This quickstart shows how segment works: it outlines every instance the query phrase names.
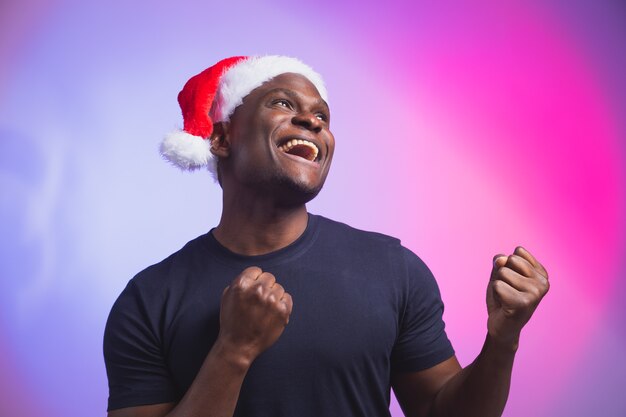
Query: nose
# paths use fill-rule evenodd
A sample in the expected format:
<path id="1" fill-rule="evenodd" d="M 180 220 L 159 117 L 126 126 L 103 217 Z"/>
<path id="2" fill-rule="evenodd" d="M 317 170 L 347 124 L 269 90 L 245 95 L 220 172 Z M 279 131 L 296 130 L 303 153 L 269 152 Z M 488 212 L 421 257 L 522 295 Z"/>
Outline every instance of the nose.
<path id="1" fill-rule="evenodd" d="M 321 124 L 321 120 L 314 114 L 310 112 L 300 112 L 292 118 L 292 124 L 299 126 L 316 133 L 320 132 L 322 128 Z"/>

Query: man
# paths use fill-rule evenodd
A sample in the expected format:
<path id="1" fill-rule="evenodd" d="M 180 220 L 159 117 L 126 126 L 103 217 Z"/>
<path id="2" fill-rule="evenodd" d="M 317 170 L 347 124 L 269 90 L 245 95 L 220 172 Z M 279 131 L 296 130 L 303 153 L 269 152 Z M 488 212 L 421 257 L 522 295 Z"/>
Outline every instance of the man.
<path id="1" fill-rule="evenodd" d="M 218 226 L 160 263 L 146 269 L 131 280 L 114 305 L 106 327 L 104 349 L 110 388 L 109 417 L 212 416 L 389 416 L 389 388 L 393 388 L 406 416 L 500 416 L 507 398 L 513 362 L 521 330 L 549 288 L 546 269 L 521 246 L 508 256 L 497 254 L 487 292 L 488 332 L 483 349 L 473 363 L 462 370 L 443 329 L 443 307 L 434 278 L 423 262 L 392 237 L 358 230 L 307 212 L 305 204 L 321 190 L 331 164 L 334 147 L 325 88 L 318 74 L 293 57 L 230 57 L 190 79 L 179 96 L 185 129 L 167 137 L 160 150 L 167 159 L 184 169 L 212 166 L 223 190 L 223 212 Z"/>

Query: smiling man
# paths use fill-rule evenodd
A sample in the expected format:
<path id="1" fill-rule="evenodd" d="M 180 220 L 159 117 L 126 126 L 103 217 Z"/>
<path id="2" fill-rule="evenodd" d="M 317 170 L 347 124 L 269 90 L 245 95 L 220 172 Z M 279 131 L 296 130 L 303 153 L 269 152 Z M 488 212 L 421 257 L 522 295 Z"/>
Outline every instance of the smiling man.
<path id="1" fill-rule="evenodd" d="M 167 136 L 160 152 L 178 167 L 191 170 L 209 166 L 223 189 L 223 212 L 218 225 L 161 262 L 146 269 L 131 280 L 112 308 L 105 332 L 104 351 L 110 390 L 109 417 L 221 416 L 389 416 L 390 388 L 394 390 L 406 416 L 500 416 L 507 398 L 513 362 L 521 330 L 549 288 L 546 271 L 529 252 L 519 246 L 509 256 L 497 255 L 487 289 L 488 329 L 484 348 L 473 363 L 462 370 L 444 330 L 443 307 L 435 280 L 425 264 L 395 238 L 359 230 L 307 212 L 305 204 L 320 192 L 329 170 L 335 146 L 325 88 L 320 76 L 297 59 L 277 56 L 227 58 L 190 79 L 178 97 L 184 117 L 184 130 Z"/>

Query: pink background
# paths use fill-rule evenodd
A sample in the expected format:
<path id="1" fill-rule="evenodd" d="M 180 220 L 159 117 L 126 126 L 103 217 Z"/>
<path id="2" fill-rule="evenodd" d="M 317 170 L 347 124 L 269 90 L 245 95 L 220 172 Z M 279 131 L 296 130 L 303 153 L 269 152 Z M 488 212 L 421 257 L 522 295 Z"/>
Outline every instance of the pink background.
<path id="1" fill-rule="evenodd" d="M 155 149 L 163 134 L 182 125 L 175 97 L 187 78 L 227 55 L 277 53 L 298 56 L 323 74 L 328 84 L 337 149 L 327 186 L 309 210 L 364 228 L 395 235 L 427 262 L 439 280 L 446 307 L 446 326 L 462 363 L 469 364 L 479 351 L 486 332 L 485 292 L 492 256 L 521 244 L 535 253 L 551 272 L 552 289 L 525 330 L 515 366 L 511 396 L 504 416 L 626 416 L 624 351 L 626 346 L 625 268 L 626 5 L 619 1 L 432 1 L 366 3 L 353 1 L 297 3 L 280 0 L 249 2 L 92 2 L 65 0 L 27 0 L 0 4 L 0 406 L 0 416 L 83 416 L 105 414 L 107 389 L 101 349 L 103 327 L 111 305 L 130 277 L 216 224 L 220 213 L 220 192 L 207 173 L 181 174 L 161 161 Z M 403 415 L 392 403 L 393 416 Z"/>

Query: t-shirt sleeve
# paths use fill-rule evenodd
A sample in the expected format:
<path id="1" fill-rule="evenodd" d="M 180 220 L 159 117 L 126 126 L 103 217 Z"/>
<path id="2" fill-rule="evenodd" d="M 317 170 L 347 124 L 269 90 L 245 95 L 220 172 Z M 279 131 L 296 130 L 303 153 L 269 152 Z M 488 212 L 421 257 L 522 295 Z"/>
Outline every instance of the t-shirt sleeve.
<path id="1" fill-rule="evenodd" d="M 431 271 L 420 258 L 407 249 L 403 248 L 403 257 L 406 263 L 408 296 L 400 319 L 399 334 L 393 349 L 391 357 L 391 367 L 393 372 L 412 372 L 427 369 L 453 356 L 454 351 L 445 331 L 445 325 L 442 317 L 444 308 L 438 286 Z"/>
<path id="2" fill-rule="evenodd" d="M 172 402 L 177 400 L 176 391 L 170 376 L 164 357 L 162 344 L 159 335 L 159 315 L 156 307 L 148 301 L 150 297 L 139 291 L 132 279 L 114 304 L 108 318 L 105 330 L 103 348 L 109 387 L 108 410 L 134 406 Z"/>

